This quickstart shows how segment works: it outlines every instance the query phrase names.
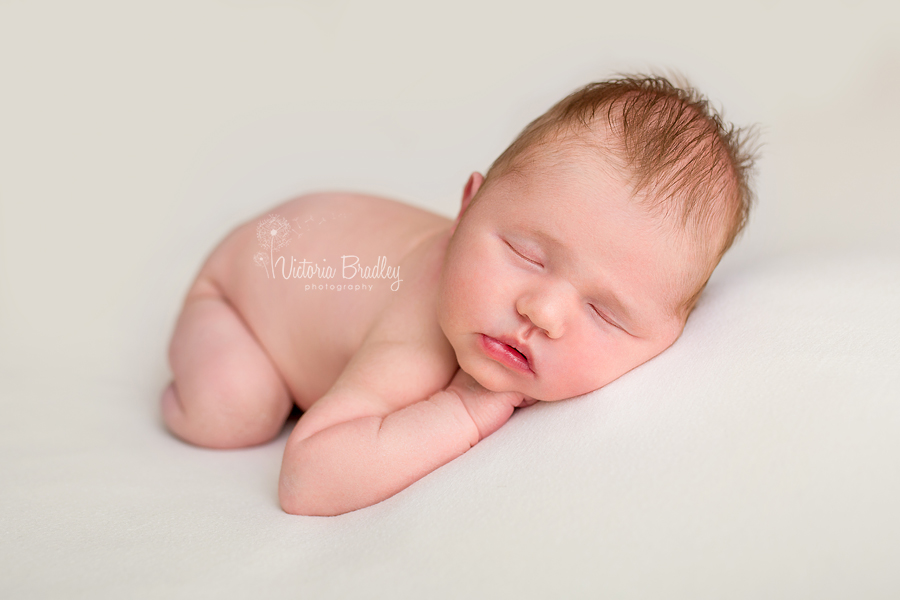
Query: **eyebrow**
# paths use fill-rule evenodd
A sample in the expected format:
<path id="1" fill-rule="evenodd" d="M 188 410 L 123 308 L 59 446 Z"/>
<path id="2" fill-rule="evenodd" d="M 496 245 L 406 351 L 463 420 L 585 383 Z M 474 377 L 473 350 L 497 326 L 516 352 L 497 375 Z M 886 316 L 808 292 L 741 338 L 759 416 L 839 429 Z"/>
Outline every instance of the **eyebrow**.
<path id="1" fill-rule="evenodd" d="M 567 248 L 563 241 L 552 235 L 542 230 L 528 224 L 525 228 L 527 233 L 541 239 L 545 242 L 553 246 L 560 248 Z"/>

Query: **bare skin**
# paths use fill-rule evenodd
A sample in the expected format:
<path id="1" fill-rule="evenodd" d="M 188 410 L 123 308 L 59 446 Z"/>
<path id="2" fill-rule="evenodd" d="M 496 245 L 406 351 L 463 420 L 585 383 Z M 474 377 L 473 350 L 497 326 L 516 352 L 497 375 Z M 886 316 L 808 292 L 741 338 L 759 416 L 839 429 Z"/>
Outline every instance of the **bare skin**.
<path id="1" fill-rule="evenodd" d="M 629 203 L 628 186 L 576 153 L 563 162 L 535 160 L 533 175 L 506 177 L 482 189 L 483 176 L 473 173 L 464 189 L 460 214 L 455 222 L 390 200 L 350 194 L 320 194 L 296 199 L 272 210 L 291 224 L 290 242 L 270 256 L 285 256 L 273 271 L 260 254 L 257 219 L 235 230 L 211 255 L 188 294 L 169 349 L 174 382 L 162 395 L 162 413 L 169 430 L 188 442 L 218 449 L 262 444 L 278 434 L 294 403 L 304 411 L 286 446 L 279 485 L 280 505 L 290 514 L 337 515 L 382 501 L 464 452 L 505 423 L 517 406 L 562 399 L 595 390 L 663 351 L 680 335 L 685 319 L 673 309 L 692 287 L 681 288 L 695 255 Z M 359 256 L 359 265 L 373 265 L 383 256 L 388 266 L 400 268 L 394 290 L 391 279 L 342 280 L 342 255 Z M 335 278 L 286 278 L 292 259 L 336 267 Z M 307 284 L 372 284 L 367 291 L 306 289 Z"/>
<path id="2" fill-rule="evenodd" d="M 305 412 L 288 445 L 280 495 L 285 511 L 306 514 L 336 514 L 377 502 L 407 486 L 408 475 L 395 482 L 367 469 L 371 481 L 361 498 L 309 496 L 289 491 L 293 484 L 310 476 L 289 466 L 326 468 L 330 462 L 300 457 L 306 439 L 338 423 L 362 430 L 361 443 L 382 424 L 382 418 L 446 389 L 459 369 L 453 351 L 436 322 L 437 286 L 452 222 L 436 215 L 386 199 L 348 194 L 322 194 L 295 199 L 272 210 L 300 230 L 280 254 L 338 268 L 336 278 L 284 279 L 280 262 L 272 279 L 251 259 L 259 250 L 255 220 L 237 229 L 214 251 L 190 289 L 174 333 L 169 356 L 175 380 L 162 397 L 163 418 L 171 431 L 186 441 L 210 448 L 236 448 L 268 442 L 279 433 L 294 403 Z M 488 405 L 488 417 L 468 413 L 454 393 L 444 393 L 432 401 L 441 421 L 449 416 L 448 448 L 432 448 L 437 458 L 413 469 L 414 480 L 453 458 L 498 427 L 524 399 L 518 394 L 498 394 L 500 414 Z M 371 290 L 306 290 L 305 285 L 342 283 L 341 255 L 358 255 L 360 266 L 375 265 L 381 255 L 399 269 L 401 283 L 392 291 L 391 280 L 354 278 L 354 285 L 372 285 Z M 416 441 L 408 438 L 396 449 L 407 458 Z M 469 388 L 478 386 L 461 371 L 455 382 Z M 487 390 L 466 394 L 473 402 Z M 351 477 L 358 483 L 366 479 L 359 474 Z M 459 423 L 453 412 L 465 413 Z M 313 487 L 296 485 L 312 494 Z"/>

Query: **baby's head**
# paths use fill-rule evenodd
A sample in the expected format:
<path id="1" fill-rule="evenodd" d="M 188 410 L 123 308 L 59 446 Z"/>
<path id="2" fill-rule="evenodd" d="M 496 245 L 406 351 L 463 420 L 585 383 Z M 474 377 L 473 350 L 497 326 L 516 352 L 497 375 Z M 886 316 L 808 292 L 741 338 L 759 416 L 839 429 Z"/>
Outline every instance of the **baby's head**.
<path id="1" fill-rule="evenodd" d="M 659 77 L 628 77 L 591 85 L 574 92 L 529 125 L 483 176 L 474 173 L 465 187 L 460 214 L 449 246 L 441 280 L 440 325 L 456 352 L 460 366 L 487 388 L 495 391 L 516 390 L 539 400 L 556 400 L 596 390 L 669 347 L 677 338 L 715 266 L 745 225 L 751 201 L 748 176 L 752 160 L 741 131 L 726 127 L 697 92 L 676 87 Z"/>

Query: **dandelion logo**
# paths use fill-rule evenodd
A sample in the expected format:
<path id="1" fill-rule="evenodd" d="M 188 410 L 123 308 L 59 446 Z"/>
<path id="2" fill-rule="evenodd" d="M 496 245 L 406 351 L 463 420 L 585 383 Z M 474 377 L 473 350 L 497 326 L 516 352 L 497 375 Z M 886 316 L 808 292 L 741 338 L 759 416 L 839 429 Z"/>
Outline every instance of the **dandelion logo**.
<path id="1" fill-rule="evenodd" d="M 270 269 L 272 278 L 275 278 L 274 263 L 274 253 L 289 243 L 292 231 L 290 224 L 286 219 L 276 214 L 270 214 L 258 222 L 257 229 L 257 239 L 263 251 L 257 253 L 254 257 L 254 262 L 265 269 L 268 279 Z"/>

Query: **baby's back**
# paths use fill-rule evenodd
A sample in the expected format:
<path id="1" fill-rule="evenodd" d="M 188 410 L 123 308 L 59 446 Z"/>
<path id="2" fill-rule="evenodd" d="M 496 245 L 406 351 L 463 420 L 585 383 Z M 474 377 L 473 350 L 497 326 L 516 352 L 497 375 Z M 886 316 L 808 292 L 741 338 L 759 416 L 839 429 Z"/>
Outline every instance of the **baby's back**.
<path id="1" fill-rule="evenodd" d="M 414 281 L 403 280 L 423 268 L 422 259 L 411 259 L 413 248 L 444 230 L 449 230 L 450 221 L 432 213 L 383 198 L 345 193 L 307 195 L 278 206 L 266 215 L 240 226 L 212 253 L 190 294 L 205 293 L 212 283 L 238 313 L 276 366 L 299 406 L 305 410 L 331 387 L 378 318 L 392 302 L 412 291 Z M 433 257 L 424 268 L 439 273 L 441 257 Z"/>

